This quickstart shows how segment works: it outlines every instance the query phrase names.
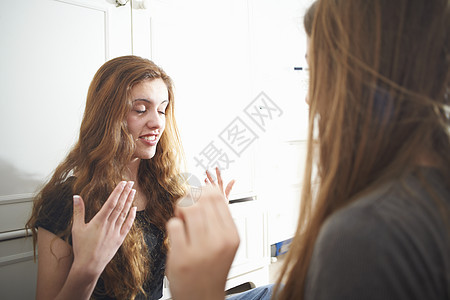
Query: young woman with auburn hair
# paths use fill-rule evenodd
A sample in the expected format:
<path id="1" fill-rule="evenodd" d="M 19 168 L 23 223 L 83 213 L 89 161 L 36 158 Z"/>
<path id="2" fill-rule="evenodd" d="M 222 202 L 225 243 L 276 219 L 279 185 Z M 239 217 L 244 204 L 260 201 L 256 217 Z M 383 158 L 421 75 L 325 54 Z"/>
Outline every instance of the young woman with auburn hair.
<path id="1" fill-rule="evenodd" d="M 305 17 L 306 32 L 310 35 L 308 54 L 310 73 L 309 99 L 310 109 L 308 148 L 298 228 L 290 248 L 273 299 L 449 299 L 450 295 L 450 85 L 450 6 L 448 0 L 385 0 L 373 1 L 351 0 L 317 0 Z M 199 211 L 226 210 L 217 192 L 203 193 L 197 205 L 188 209 L 177 209 L 167 226 L 172 246 L 168 254 L 167 269 L 172 278 L 171 290 L 176 299 L 222 299 L 225 280 L 239 241 L 231 216 L 226 212 L 220 212 L 220 217 L 198 219 Z M 268 299 L 270 295 L 257 288 L 232 299 Z M 222 235 L 222 242 L 209 247 L 206 239 L 216 235 L 212 228 Z M 212 274 L 202 267 L 213 263 L 222 274 Z M 192 250 L 202 244 L 202 257 Z M 208 234 L 200 235 L 204 241 L 198 236 L 208 228 Z"/>
<path id="2" fill-rule="evenodd" d="M 162 69 L 149 60 L 134 56 L 124 56 L 107 61 L 96 73 L 89 88 L 85 110 L 78 141 L 62 163 L 56 169 L 52 177 L 36 197 L 31 217 L 26 225 L 33 233 L 35 249 L 39 250 L 38 266 L 37 299 L 159 299 L 162 295 L 162 287 L 167 249 L 165 223 L 173 214 L 175 201 L 185 194 L 185 186 L 178 180 L 183 153 L 174 116 L 174 98 L 172 81 Z"/>

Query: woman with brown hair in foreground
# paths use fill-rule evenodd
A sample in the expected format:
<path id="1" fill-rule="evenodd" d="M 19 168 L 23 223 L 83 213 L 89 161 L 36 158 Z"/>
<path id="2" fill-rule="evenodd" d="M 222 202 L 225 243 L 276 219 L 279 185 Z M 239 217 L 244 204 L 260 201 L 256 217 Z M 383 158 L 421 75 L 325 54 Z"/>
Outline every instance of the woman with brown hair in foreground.
<path id="1" fill-rule="evenodd" d="M 310 37 L 308 55 L 310 70 L 309 101 L 310 109 L 308 151 L 298 227 L 273 297 L 279 299 L 450 299 L 450 100 L 449 96 L 450 44 L 450 6 L 448 0 L 385 0 L 373 1 L 351 0 L 318 0 L 309 12 L 313 17 L 305 25 Z M 204 192 L 196 205 L 177 210 L 167 226 L 171 245 L 168 255 L 168 274 L 171 279 L 171 291 L 175 299 L 223 299 L 226 276 L 239 243 L 235 226 L 219 191 Z M 232 299 L 265 299 L 270 297 L 256 289 Z"/>

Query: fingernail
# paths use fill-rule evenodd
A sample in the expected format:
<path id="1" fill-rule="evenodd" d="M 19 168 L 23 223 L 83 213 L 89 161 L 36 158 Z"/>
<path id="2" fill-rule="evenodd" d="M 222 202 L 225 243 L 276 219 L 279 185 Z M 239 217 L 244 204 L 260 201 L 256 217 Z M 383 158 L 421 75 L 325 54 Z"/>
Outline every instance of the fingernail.
<path id="1" fill-rule="evenodd" d="M 78 205 L 80 202 L 80 196 L 78 195 L 74 195 L 73 198 L 74 205 Z"/>

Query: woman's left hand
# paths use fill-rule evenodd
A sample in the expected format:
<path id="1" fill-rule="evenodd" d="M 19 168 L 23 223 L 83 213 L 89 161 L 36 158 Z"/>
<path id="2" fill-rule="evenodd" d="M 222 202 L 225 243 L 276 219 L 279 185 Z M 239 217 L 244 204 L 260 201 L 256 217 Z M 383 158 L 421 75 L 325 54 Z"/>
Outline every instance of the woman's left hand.
<path id="1" fill-rule="evenodd" d="M 215 168 L 217 178 L 218 186 L 218 187 L 222 192 L 225 196 L 228 201 L 228 199 L 232 189 L 235 182 L 235 180 L 231 180 L 227 185 L 224 191 L 223 181 L 221 175 L 221 173 L 218 167 Z M 208 184 L 210 184 L 216 186 L 214 179 L 208 171 L 207 169 L 206 172 L 207 178 L 205 179 L 205 183 Z"/>

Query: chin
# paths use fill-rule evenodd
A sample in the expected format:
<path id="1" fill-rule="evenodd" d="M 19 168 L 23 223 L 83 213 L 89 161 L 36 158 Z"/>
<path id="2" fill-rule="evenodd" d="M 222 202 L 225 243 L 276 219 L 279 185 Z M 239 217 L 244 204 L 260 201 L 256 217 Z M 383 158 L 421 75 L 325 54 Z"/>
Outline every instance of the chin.
<path id="1" fill-rule="evenodd" d="M 137 156 L 137 158 L 145 160 L 151 159 L 155 156 L 156 152 L 147 152 L 145 153 L 139 153 L 135 156 Z"/>
<path id="2" fill-rule="evenodd" d="M 155 155 L 155 153 L 151 153 L 153 154 L 144 155 L 146 156 L 142 157 L 142 159 L 152 159 Z"/>

